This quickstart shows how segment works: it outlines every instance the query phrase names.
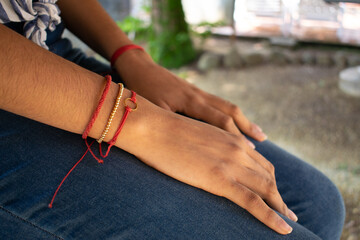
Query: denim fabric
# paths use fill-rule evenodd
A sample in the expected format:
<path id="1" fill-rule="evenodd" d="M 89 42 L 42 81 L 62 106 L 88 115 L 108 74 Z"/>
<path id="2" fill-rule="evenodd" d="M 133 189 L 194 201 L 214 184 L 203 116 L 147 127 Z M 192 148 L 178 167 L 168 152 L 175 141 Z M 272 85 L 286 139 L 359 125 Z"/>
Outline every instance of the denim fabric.
<path id="1" fill-rule="evenodd" d="M 339 239 L 344 221 L 344 204 L 338 190 L 330 180 L 310 165 L 281 149 L 269 141 L 260 143 L 252 140 L 261 154 L 274 164 L 276 171 L 277 185 L 284 200 L 300 219 L 297 224 L 283 217 L 294 229 L 290 235 L 283 236 L 276 233 L 264 225 L 243 209 L 225 198 L 216 196 L 173 179 L 144 164 L 134 156 L 118 148 L 114 148 L 103 164 L 99 164 L 88 154 L 72 173 L 61 188 L 51 210 L 47 207 L 57 186 L 66 173 L 83 154 L 86 148 L 81 136 L 58 129 L 0 110 L 0 239 L 245 239 L 258 240 L 293 239 L 298 240 L 321 239 L 329 240 Z M 52 51 L 85 67 L 98 72 L 109 71 L 109 67 L 88 58 L 78 50 L 74 50 L 68 40 L 59 40 L 49 47 Z M 97 145 L 92 148 L 97 153 Z"/>

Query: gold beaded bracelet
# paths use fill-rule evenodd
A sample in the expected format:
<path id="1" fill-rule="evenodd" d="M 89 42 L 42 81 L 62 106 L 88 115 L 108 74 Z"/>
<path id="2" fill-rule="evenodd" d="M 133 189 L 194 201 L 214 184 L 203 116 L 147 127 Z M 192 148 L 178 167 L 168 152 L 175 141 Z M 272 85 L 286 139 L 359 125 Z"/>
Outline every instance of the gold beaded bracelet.
<path id="1" fill-rule="evenodd" d="M 123 94 L 124 89 L 124 85 L 121 83 L 119 83 L 120 87 L 118 95 L 116 99 L 114 107 L 111 112 L 106 126 L 101 136 L 97 141 L 99 143 L 101 143 L 103 141 L 107 134 L 109 130 L 113 119 L 120 103 L 121 98 Z"/>

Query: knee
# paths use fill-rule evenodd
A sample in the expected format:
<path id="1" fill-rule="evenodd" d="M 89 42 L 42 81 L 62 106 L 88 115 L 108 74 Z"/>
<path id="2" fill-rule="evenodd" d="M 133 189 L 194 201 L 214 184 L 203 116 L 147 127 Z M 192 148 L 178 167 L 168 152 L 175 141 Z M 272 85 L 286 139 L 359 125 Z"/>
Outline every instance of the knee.
<path id="1" fill-rule="evenodd" d="M 317 203 L 322 216 L 322 222 L 326 225 L 328 230 L 327 233 L 334 232 L 330 235 L 335 236 L 332 234 L 341 234 L 345 219 L 345 207 L 343 199 L 341 194 L 338 189 L 332 181 L 325 176 L 322 176 L 322 179 L 318 183 L 317 190 L 320 197 L 319 198 Z M 338 238 L 334 238 L 332 239 L 337 239 L 341 237 L 337 236 Z M 323 239 L 328 239 L 327 237 Z"/>
<path id="2" fill-rule="evenodd" d="M 345 218 L 345 206 L 343 198 L 337 187 L 329 180 L 329 185 L 326 193 L 329 199 L 328 204 L 329 204 L 328 207 L 332 209 L 333 209 L 333 214 L 335 219 L 338 219 L 339 224 L 343 225 Z"/>

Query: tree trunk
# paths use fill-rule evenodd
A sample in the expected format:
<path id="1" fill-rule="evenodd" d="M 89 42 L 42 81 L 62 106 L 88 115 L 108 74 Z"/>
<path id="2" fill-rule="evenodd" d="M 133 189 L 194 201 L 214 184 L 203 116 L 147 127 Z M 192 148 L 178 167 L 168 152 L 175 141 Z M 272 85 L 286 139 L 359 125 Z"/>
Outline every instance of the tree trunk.
<path id="1" fill-rule="evenodd" d="M 150 53 L 156 62 L 165 67 L 172 68 L 179 67 L 189 62 L 195 58 L 196 54 L 189 34 L 188 25 L 185 20 L 185 16 L 183 10 L 181 0 L 152 0 L 152 10 L 151 14 L 152 20 L 152 36 L 149 43 L 149 47 Z"/>

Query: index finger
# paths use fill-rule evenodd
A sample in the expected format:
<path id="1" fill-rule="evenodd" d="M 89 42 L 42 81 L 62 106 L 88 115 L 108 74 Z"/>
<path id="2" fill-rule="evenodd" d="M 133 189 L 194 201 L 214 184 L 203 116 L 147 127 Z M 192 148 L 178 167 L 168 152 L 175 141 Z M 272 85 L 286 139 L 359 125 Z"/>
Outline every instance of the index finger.
<path id="1" fill-rule="evenodd" d="M 185 110 L 185 114 L 188 114 L 187 115 L 206 122 L 210 124 L 218 127 L 233 134 L 238 135 L 242 135 L 240 131 L 234 122 L 232 118 L 228 115 L 227 115 L 215 108 L 202 102 L 200 102 L 200 103 L 192 105 L 188 105 L 186 109 Z M 243 136 L 242 140 L 251 148 L 249 149 L 254 149 L 255 145 L 244 136 Z"/>
<path id="2" fill-rule="evenodd" d="M 212 94 L 206 93 L 207 99 L 209 100 L 209 104 L 215 108 L 232 117 L 235 123 L 240 130 L 247 135 L 259 141 L 263 141 L 266 140 L 267 136 L 263 133 L 261 128 L 255 124 L 250 121 L 243 113 L 239 107 L 233 104 L 232 103 Z"/>

